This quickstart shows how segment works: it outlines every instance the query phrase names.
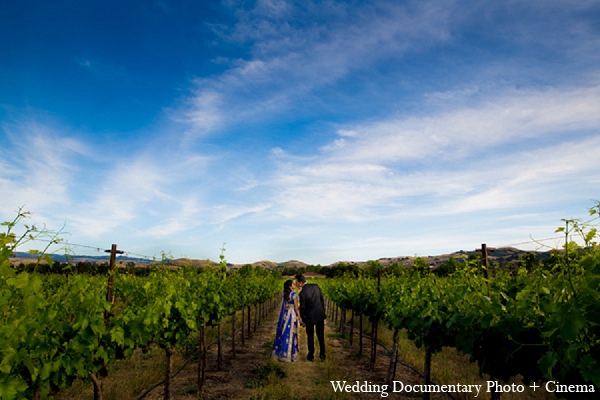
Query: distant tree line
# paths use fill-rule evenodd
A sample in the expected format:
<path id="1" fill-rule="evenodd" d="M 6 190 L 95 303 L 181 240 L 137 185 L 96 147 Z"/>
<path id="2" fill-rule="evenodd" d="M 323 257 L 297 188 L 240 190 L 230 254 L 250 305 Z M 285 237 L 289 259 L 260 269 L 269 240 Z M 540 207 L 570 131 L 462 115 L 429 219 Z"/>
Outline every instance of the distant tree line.
<path id="1" fill-rule="evenodd" d="M 278 276 L 291 276 L 313 272 L 332 278 L 344 276 L 398 276 L 398 277 L 430 273 L 440 277 L 451 275 L 461 270 L 464 266 L 466 261 L 479 260 L 481 263 L 481 253 L 471 253 L 463 257 L 450 257 L 435 267 L 431 267 L 423 257 L 416 257 L 410 265 L 400 262 L 395 262 L 385 265 L 378 261 L 369 261 L 364 264 L 348 263 L 340 262 L 332 266 L 310 265 L 303 267 L 285 267 L 270 271 L 258 266 L 248 264 L 236 270 L 240 275 L 257 274 L 274 274 Z M 108 262 L 66 262 L 54 261 L 50 263 L 29 262 L 12 266 L 18 271 L 34 272 L 44 274 L 76 274 L 107 275 L 109 268 Z M 564 251 L 558 250 L 552 250 L 547 254 L 529 252 L 522 254 L 519 259 L 508 262 L 489 262 L 489 269 L 492 276 L 495 270 L 503 269 L 515 272 L 522 269 L 530 272 L 539 269 L 551 271 L 558 266 L 565 256 Z M 158 264 L 149 264 L 145 266 L 139 266 L 131 262 L 119 262 L 117 267 L 119 272 L 139 276 L 146 276 L 153 270 L 158 267 Z M 580 253 L 575 251 L 569 254 L 571 261 L 576 261 Z M 163 266 L 170 263 L 158 263 Z"/>
<path id="2" fill-rule="evenodd" d="M 56 261 L 50 263 L 39 263 L 35 262 L 25 263 L 22 262 L 12 266 L 19 272 L 24 272 L 46 274 L 64 274 L 62 275 L 74 274 L 107 275 L 109 270 L 109 262 L 104 262 L 100 263 L 94 262 L 82 262 L 72 263 Z M 154 267 L 149 265 L 141 267 L 135 266 L 134 262 L 128 262 L 123 264 L 119 264 L 117 267 L 120 273 L 127 273 L 138 276 L 147 276 Z"/>
<path id="3" fill-rule="evenodd" d="M 431 267 L 423 257 L 416 257 L 410 265 L 400 262 L 395 262 L 385 265 L 378 261 L 369 261 L 364 264 L 346 263 L 342 262 L 326 267 L 319 265 L 309 265 L 305 267 L 285 267 L 280 269 L 282 276 L 290 276 L 312 272 L 318 273 L 330 278 L 345 276 L 395 276 L 399 277 L 430 273 L 440 277 L 448 276 L 463 270 L 466 261 L 478 260 L 481 266 L 482 258 L 480 253 L 473 252 L 462 257 L 450 257 L 435 267 Z M 540 269 L 548 271 L 554 270 L 564 258 L 564 251 L 554 249 L 547 253 L 527 252 L 519 256 L 519 260 L 506 261 L 488 261 L 489 269 L 492 274 L 497 270 L 509 270 L 515 273 L 520 269 L 530 272 Z M 580 252 L 574 252 L 568 256 L 574 261 L 579 257 Z M 482 274 L 483 269 L 479 269 Z"/>

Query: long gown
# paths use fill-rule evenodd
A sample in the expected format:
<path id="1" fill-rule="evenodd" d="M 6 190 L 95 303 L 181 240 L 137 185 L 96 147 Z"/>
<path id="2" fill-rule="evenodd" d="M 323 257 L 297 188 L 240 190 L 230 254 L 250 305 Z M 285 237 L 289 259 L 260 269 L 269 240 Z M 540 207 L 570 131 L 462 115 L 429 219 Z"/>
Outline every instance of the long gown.
<path id="1" fill-rule="evenodd" d="M 283 298 L 279 319 L 277 326 L 276 335 L 273 350 L 272 357 L 277 358 L 281 361 L 289 362 L 293 362 L 297 361 L 299 357 L 298 340 L 298 323 L 299 319 L 294 307 L 294 300 L 297 296 L 296 292 L 291 292 L 290 298 L 287 302 Z"/>

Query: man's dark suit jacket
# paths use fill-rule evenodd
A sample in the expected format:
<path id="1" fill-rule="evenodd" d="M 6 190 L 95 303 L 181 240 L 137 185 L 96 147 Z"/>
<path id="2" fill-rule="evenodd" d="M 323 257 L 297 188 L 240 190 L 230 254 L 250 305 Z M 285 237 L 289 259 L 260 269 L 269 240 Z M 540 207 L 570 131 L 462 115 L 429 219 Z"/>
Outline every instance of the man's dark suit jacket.
<path id="1" fill-rule="evenodd" d="M 317 284 L 310 284 L 306 283 L 302 287 L 299 297 L 300 306 L 299 307 L 301 317 L 304 323 L 316 324 L 325 320 L 326 316 L 324 308 L 324 301 L 322 291 Z"/>

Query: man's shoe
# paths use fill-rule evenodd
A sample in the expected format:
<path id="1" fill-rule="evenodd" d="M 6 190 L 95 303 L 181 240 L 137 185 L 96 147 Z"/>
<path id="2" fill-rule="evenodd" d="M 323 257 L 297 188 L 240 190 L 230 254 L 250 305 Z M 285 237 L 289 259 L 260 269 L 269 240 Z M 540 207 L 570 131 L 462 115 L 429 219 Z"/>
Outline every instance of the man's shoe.
<path id="1" fill-rule="evenodd" d="M 307 357 L 307 361 L 312 362 L 314 361 L 314 357 Z"/>
<path id="2" fill-rule="evenodd" d="M 323 354 L 321 357 L 320 355 L 320 359 L 323 363 L 324 362 L 326 358 Z"/>

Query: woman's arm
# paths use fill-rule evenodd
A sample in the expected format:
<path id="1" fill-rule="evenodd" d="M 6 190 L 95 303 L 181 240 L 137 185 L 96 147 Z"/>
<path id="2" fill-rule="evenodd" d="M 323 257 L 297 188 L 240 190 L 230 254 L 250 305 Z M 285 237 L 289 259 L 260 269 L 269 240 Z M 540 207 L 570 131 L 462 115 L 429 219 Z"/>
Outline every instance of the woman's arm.
<path id="1" fill-rule="evenodd" d="M 297 295 L 295 296 L 294 297 L 294 305 L 295 311 L 299 320 L 300 323 L 303 327 L 304 325 L 304 323 L 302 321 L 299 309 L 298 298 L 299 296 Z"/>

